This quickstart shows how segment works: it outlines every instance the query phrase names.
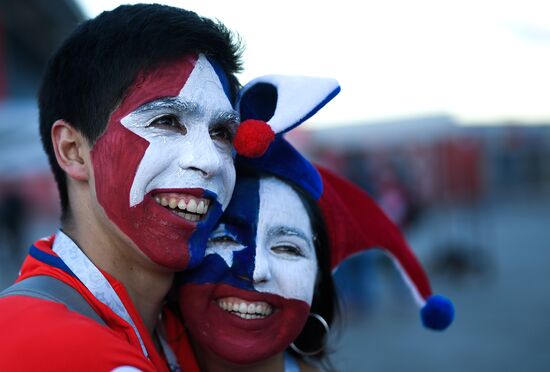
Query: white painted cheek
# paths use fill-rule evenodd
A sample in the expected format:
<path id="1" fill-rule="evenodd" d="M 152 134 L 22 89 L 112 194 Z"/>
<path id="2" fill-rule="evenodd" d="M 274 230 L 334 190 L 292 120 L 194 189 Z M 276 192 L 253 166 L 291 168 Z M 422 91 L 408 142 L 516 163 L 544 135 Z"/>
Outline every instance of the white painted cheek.
<path id="1" fill-rule="evenodd" d="M 174 141 L 163 145 L 169 152 L 170 162 L 162 172 L 152 179 L 145 191 L 149 191 L 153 189 L 164 188 L 198 187 L 215 193 L 224 209 L 229 203 L 235 183 L 235 169 L 233 161 L 230 155 L 226 155 L 223 150 L 211 139 L 207 129 L 203 123 L 193 122 L 189 126 L 188 132 L 185 136 L 179 135 Z"/>
<path id="2" fill-rule="evenodd" d="M 281 297 L 297 299 L 301 300 L 311 305 L 315 286 L 315 282 L 317 274 L 317 264 L 316 259 L 304 259 L 294 262 L 289 262 L 283 259 L 272 257 L 270 261 L 272 277 L 276 281 L 275 286 Z"/>
<path id="3" fill-rule="evenodd" d="M 228 205 L 234 182 L 226 187 L 224 177 L 224 172 L 234 172 L 234 167 L 232 161 L 224 168 L 223 159 L 212 140 L 207 130 L 199 123 L 190 123 L 187 135 L 176 134 L 159 146 L 163 148 L 156 155 L 169 157 L 169 163 L 159 159 L 165 166 L 160 173 L 153 175 L 145 189 L 146 193 L 154 189 L 179 188 L 200 188 L 214 192 L 218 196 L 218 200 L 225 200 Z M 153 157 L 152 162 L 156 162 Z M 136 181 L 140 180 L 136 176 Z"/>
<path id="4" fill-rule="evenodd" d="M 262 178 L 260 182 L 260 205 L 258 225 L 256 240 L 257 246 L 254 276 L 256 289 L 262 292 L 267 292 L 279 295 L 285 298 L 299 299 L 311 305 L 317 274 L 317 260 L 312 243 L 312 233 L 308 214 L 301 200 L 291 187 L 276 178 Z M 271 249 L 273 240 L 269 233 L 275 227 L 282 227 L 303 232 L 311 244 L 310 250 L 305 252 L 305 257 L 287 255 L 274 253 Z M 257 278 L 268 278 L 261 283 Z"/>
<path id="5" fill-rule="evenodd" d="M 230 202 L 234 189 L 236 182 L 236 170 L 234 164 L 234 159 L 230 156 L 225 156 L 223 159 L 223 167 L 224 171 L 223 178 L 223 193 L 220 193 L 219 200 L 222 205 L 222 209 L 225 210 Z"/>

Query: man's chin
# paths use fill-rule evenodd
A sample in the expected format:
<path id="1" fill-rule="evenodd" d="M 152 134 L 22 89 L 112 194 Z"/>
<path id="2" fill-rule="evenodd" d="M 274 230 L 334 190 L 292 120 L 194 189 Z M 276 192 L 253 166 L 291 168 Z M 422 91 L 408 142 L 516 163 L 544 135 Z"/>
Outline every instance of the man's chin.
<path id="1" fill-rule="evenodd" d="M 153 198 L 146 198 L 142 203 L 128 210 L 128 218 L 124 220 L 121 229 L 152 262 L 164 268 L 176 271 L 180 271 L 192 268 L 201 263 L 204 257 L 206 242 L 212 229 L 222 213 L 221 206 L 217 201 L 213 200 L 207 213 L 196 220 L 191 220 L 159 205 Z"/>

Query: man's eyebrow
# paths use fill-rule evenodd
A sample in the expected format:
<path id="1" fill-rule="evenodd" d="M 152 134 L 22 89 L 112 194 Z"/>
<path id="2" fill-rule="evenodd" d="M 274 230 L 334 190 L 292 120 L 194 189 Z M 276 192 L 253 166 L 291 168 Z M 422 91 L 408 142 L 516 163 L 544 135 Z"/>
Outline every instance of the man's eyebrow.
<path id="1" fill-rule="evenodd" d="M 151 111 L 154 111 L 162 109 L 169 109 L 175 111 L 183 111 L 189 114 L 203 114 L 203 109 L 197 103 L 185 100 L 178 97 L 168 97 L 162 98 L 147 103 L 139 107 L 135 112 L 139 114 Z M 223 110 L 216 114 L 212 125 L 229 124 L 232 126 L 237 126 L 240 122 L 240 116 L 238 112 L 234 110 Z"/>
<path id="2" fill-rule="evenodd" d="M 230 111 L 220 111 L 211 122 L 209 126 L 210 129 L 215 128 L 222 126 L 228 127 L 230 131 L 234 134 L 236 133 L 238 125 L 240 124 L 240 116 L 236 111 L 232 110 Z"/>
<path id="3" fill-rule="evenodd" d="M 144 113 L 149 111 L 153 111 L 167 108 L 176 111 L 184 111 L 190 113 L 196 113 L 200 112 L 199 106 L 196 103 L 184 100 L 182 100 L 177 97 L 165 97 L 167 98 L 162 98 L 146 103 L 138 108 L 135 112 L 138 113 Z"/>
<path id="4" fill-rule="evenodd" d="M 233 124 L 239 124 L 240 122 L 240 116 L 237 111 L 233 110 L 229 111 L 220 111 L 216 116 L 214 122 L 225 122 Z"/>

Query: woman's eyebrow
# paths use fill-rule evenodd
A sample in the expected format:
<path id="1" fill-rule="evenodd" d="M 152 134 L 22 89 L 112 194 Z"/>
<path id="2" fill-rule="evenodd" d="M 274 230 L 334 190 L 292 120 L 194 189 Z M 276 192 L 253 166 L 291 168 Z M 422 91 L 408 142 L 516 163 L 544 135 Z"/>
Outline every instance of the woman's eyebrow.
<path id="1" fill-rule="evenodd" d="M 304 232 L 301 229 L 295 228 L 288 226 L 278 225 L 280 226 L 275 226 L 270 228 L 268 231 L 268 236 L 278 236 L 285 235 L 296 236 L 300 238 L 309 243 L 311 240 L 311 238 L 308 238 Z"/>

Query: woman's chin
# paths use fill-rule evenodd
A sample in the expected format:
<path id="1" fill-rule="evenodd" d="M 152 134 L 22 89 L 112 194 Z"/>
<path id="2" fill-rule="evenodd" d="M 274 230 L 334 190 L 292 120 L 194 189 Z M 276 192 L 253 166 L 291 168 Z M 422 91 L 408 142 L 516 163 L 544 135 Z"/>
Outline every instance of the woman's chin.
<path id="1" fill-rule="evenodd" d="M 180 298 L 187 300 L 180 302 L 182 313 L 191 336 L 203 349 L 207 349 L 220 358 L 228 362 L 241 365 L 248 364 L 253 364 L 271 357 L 285 350 L 301 331 L 307 319 L 310 308 L 306 302 L 293 299 L 287 299 L 280 296 L 268 293 L 246 290 L 225 285 L 199 285 L 187 284 L 181 287 Z"/>

